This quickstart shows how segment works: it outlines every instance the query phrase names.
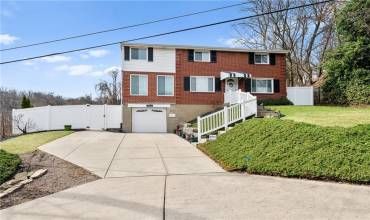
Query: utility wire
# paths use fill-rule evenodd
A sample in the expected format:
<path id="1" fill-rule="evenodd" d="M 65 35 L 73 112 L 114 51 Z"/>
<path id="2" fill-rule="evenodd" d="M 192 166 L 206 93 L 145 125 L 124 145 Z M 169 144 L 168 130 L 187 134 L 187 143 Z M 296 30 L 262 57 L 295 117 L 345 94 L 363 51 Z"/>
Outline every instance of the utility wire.
<path id="1" fill-rule="evenodd" d="M 242 17 L 234 19 L 226 20 L 222 21 L 193 27 L 167 32 L 135 38 L 123 41 L 114 42 L 110 43 L 97 45 L 88 47 L 59 52 L 48 54 L 31 57 L 13 60 L 2 62 L 0 63 L 1 65 L 11 63 L 19 62 L 23 61 L 36 59 L 51 56 L 64 54 L 93 49 L 103 47 L 109 46 L 121 43 L 126 43 L 134 41 L 152 38 L 162 36 L 193 30 L 228 23 L 245 19 L 247 19 L 277 13 L 296 9 L 327 3 L 334 1 L 335 0 L 327 0 L 325 1 L 317 2 L 288 8 L 276 10 L 274 11 L 257 14 L 249 16 Z"/>
<path id="2" fill-rule="evenodd" d="M 191 16 L 207 13 L 217 11 L 234 7 L 246 4 L 249 2 L 244 2 L 242 3 L 234 4 L 221 7 L 217 8 L 210 9 L 203 11 L 195 12 L 181 15 L 172 17 L 155 20 L 145 22 L 131 25 L 125 26 L 94 32 L 78 35 L 61 38 L 57 39 L 40 42 L 24 45 L 8 48 L 0 49 L 0 51 L 7 51 L 12 50 L 29 47 L 46 44 L 69 40 L 88 36 L 101 34 L 105 33 L 110 32 L 126 29 L 142 26 L 151 24 L 163 22 Z"/>

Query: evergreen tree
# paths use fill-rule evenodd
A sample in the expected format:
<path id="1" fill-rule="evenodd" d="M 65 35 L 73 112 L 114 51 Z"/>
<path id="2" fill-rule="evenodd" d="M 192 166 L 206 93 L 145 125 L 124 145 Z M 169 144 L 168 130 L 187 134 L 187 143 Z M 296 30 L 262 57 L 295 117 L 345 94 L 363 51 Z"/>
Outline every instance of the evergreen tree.
<path id="1" fill-rule="evenodd" d="M 24 108 L 31 108 L 32 106 L 29 98 L 28 98 L 24 95 L 23 95 L 21 103 L 21 107 Z"/>

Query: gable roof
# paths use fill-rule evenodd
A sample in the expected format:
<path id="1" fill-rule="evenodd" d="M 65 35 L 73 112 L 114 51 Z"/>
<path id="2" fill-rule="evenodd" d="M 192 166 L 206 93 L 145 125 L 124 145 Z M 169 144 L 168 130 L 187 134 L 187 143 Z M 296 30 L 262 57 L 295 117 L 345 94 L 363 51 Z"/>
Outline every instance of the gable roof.
<path id="1" fill-rule="evenodd" d="M 178 45 L 156 44 L 136 43 L 127 43 L 121 42 L 121 47 L 125 46 L 136 47 L 150 47 L 157 48 L 178 49 L 185 49 L 206 50 L 226 51 L 235 52 L 244 52 L 265 53 L 271 53 L 286 54 L 290 51 L 286 50 L 281 50 L 277 49 L 265 50 L 254 49 L 242 48 L 220 47 L 203 46 L 191 45 Z"/>

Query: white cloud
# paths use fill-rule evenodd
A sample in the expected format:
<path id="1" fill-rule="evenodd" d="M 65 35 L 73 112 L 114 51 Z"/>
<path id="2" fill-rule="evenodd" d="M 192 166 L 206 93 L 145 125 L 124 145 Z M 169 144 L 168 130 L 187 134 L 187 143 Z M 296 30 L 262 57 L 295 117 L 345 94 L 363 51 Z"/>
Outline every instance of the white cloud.
<path id="1" fill-rule="evenodd" d="M 67 65 L 60 65 L 62 66 L 58 66 L 53 69 L 56 71 L 62 71 L 69 70 L 69 66 Z"/>
<path id="2" fill-rule="evenodd" d="M 14 41 L 18 40 L 20 38 L 7 34 L 0 34 L 0 44 L 7 45 L 14 43 Z"/>
<path id="3" fill-rule="evenodd" d="M 72 58 L 70 57 L 69 57 L 61 55 L 53 55 L 55 56 L 44 57 L 40 59 L 48 63 L 66 62 L 70 60 Z"/>
<path id="4" fill-rule="evenodd" d="M 83 64 L 79 65 L 64 65 L 58 66 L 53 69 L 56 71 L 66 71 L 69 75 L 74 76 L 100 76 L 104 75 L 104 73 L 103 71 L 99 71 L 94 69 L 94 66 L 90 65 Z"/>
<path id="5" fill-rule="evenodd" d="M 69 73 L 67 74 L 71 75 L 76 76 L 82 75 L 85 75 L 92 71 L 93 69 L 94 68 L 90 65 L 73 65 L 75 66 L 70 66 L 69 69 Z"/>
<path id="6" fill-rule="evenodd" d="M 2 8 L 4 9 L 0 10 L 0 17 L 9 18 L 13 16 L 13 13 L 9 10 Z"/>
<path id="7" fill-rule="evenodd" d="M 224 39 L 226 38 L 220 38 L 218 41 L 223 44 L 229 47 L 240 47 L 244 46 L 242 42 L 243 42 L 243 39 L 235 38 L 230 38 Z"/>
<path id="8" fill-rule="evenodd" d="M 121 72 L 121 68 L 114 66 L 111 67 L 107 68 L 104 70 L 105 75 L 106 74 L 108 74 L 112 71 L 119 70 L 117 71 Z"/>
<path id="9" fill-rule="evenodd" d="M 103 57 L 109 54 L 109 51 L 107 50 L 102 49 L 100 50 L 92 50 L 80 55 L 82 59 L 87 59 L 91 57 L 98 58 Z"/>
<path id="10" fill-rule="evenodd" d="M 22 64 L 27 66 L 31 66 L 35 65 L 35 63 L 30 61 L 26 61 L 22 62 Z"/>

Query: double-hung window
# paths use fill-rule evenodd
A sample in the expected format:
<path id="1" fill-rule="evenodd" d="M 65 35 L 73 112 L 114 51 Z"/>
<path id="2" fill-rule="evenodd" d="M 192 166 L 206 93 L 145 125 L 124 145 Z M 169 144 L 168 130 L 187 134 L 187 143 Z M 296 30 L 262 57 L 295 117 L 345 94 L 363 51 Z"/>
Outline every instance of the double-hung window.
<path id="1" fill-rule="evenodd" d="M 208 51 L 194 51 L 194 61 L 203 62 L 210 62 L 210 52 Z"/>
<path id="2" fill-rule="evenodd" d="M 148 76 L 146 75 L 130 75 L 130 94 L 136 96 L 147 96 L 148 94 Z"/>
<path id="3" fill-rule="evenodd" d="M 147 48 L 131 48 L 131 59 L 134 60 L 147 60 Z"/>
<path id="4" fill-rule="evenodd" d="M 269 64 L 269 55 L 267 54 L 261 54 L 257 53 L 253 56 L 255 56 L 255 64 Z"/>
<path id="5" fill-rule="evenodd" d="M 160 75 L 158 76 L 157 77 L 157 95 L 160 96 L 173 96 L 174 94 L 174 77 L 172 76 L 168 76 Z"/>
<path id="6" fill-rule="evenodd" d="M 214 92 L 215 90 L 215 79 L 214 77 L 202 76 L 193 76 L 195 77 L 190 77 L 190 91 L 193 92 Z"/>
<path id="7" fill-rule="evenodd" d="M 272 93 L 273 91 L 273 79 L 260 79 L 256 78 L 258 79 L 252 79 L 251 82 L 251 92 L 254 93 Z"/>

